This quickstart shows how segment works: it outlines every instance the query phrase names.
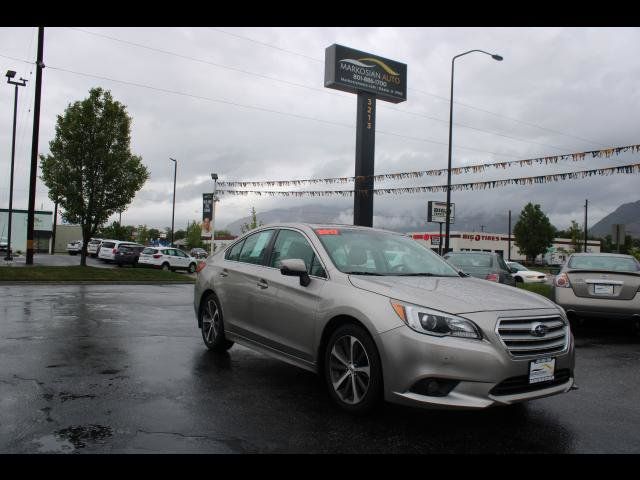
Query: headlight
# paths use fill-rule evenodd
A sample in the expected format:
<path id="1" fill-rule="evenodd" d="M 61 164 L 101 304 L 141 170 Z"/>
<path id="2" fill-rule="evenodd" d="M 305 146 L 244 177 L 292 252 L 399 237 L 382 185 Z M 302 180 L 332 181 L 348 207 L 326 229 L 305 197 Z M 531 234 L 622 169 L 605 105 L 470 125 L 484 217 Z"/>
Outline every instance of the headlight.
<path id="1" fill-rule="evenodd" d="M 442 312 L 401 302 L 390 300 L 392 306 L 397 315 L 412 329 L 420 333 L 432 335 L 441 337 L 446 336 L 451 336 L 476 339 L 482 338 L 478 327 L 472 322 L 466 319 Z"/>

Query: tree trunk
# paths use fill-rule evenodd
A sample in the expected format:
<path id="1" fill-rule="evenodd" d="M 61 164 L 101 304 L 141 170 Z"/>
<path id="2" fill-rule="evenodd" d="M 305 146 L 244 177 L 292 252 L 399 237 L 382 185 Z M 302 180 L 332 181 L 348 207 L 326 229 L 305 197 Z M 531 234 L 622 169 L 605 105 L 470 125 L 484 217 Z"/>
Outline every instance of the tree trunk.
<path id="1" fill-rule="evenodd" d="M 88 244 L 90 240 L 90 237 L 91 233 L 88 227 L 84 227 L 82 230 L 83 234 L 83 242 L 81 250 L 81 261 L 80 265 L 82 266 L 86 266 L 86 261 Z"/>

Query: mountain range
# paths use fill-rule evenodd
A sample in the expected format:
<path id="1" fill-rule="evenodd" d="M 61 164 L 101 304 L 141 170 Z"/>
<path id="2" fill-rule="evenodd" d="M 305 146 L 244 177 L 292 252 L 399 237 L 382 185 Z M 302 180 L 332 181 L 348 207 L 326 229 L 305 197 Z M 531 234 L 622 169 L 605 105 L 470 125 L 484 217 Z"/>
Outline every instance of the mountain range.
<path id="1" fill-rule="evenodd" d="M 298 222 L 321 223 L 352 224 L 353 214 L 352 208 L 318 204 L 310 204 L 296 207 L 275 209 L 257 213 L 257 219 L 264 224 L 283 222 Z M 593 225 L 589 230 L 592 235 L 603 237 L 611 233 L 612 225 L 618 223 L 625 224 L 627 236 L 640 237 L 640 200 L 637 201 L 621 205 L 614 211 Z M 451 227 L 453 231 L 482 231 L 496 233 L 506 233 L 508 229 L 508 218 L 504 215 L 485 213 L 455 217 L 455 222 Z M 408 214 L 402 215 L 396 215 L 388 212 L 380 211 L 374 215 L 374 227 L 383 228 L 400 232 L 423 231 L 438 231 L 439 225 L 434 223 L 428 224 L 425 219 Z M 242 225 L 251 221 L 251 217 L 247 216 L 228 224 L 223 228 L 235 235 L 241 234 Z M 518 217 L 515 213 L 512 217 L 512 229 Z"/>

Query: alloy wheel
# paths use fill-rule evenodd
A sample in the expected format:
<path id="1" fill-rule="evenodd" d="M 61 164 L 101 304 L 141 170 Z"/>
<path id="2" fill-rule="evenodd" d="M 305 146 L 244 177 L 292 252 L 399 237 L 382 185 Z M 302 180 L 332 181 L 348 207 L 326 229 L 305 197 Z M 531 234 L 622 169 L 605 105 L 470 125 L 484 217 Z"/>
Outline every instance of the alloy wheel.
<path id="1" fill-rule="evenodd" d="M 213 299 L 209 299 L 206 303 L 203 313 L 202 326 L 202 332 L 204 340 L 208 344 L 213 344 L 220 332 L 220 314 L 217 305 Z"/>
<path id="2" fill-rule="evenodd" d="M 335 392 L 342 402 L 352 405 L 360 403 L 367 394 L 371 382 L 370 363 L 368 355 L 364 346 L 356 337 L 349 335 L 345 335 L 336 340 L 331 350 L 329 367 L 331 383 Z"/>

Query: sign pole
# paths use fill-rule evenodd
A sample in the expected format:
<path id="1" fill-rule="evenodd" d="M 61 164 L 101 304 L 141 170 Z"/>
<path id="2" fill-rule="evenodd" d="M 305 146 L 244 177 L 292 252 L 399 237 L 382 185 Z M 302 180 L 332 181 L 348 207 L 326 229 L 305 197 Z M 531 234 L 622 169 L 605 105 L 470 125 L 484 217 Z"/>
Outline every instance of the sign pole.
<path id="1" fill-rule="evenodd" d="M 376 95 L 360 91 L 357 96 L 357 118 L 356 141 L 355 170 L 354 215 L 354 225 L 373 227 L 373 186 L 375 138 L 375 117 Z"/>
<path id="2" fill-rule="evenodd" d="M 439 252 L 439 255 L 442 256 L 442 222 L 439 222 L 439 244 L 438 248 Z"/>

